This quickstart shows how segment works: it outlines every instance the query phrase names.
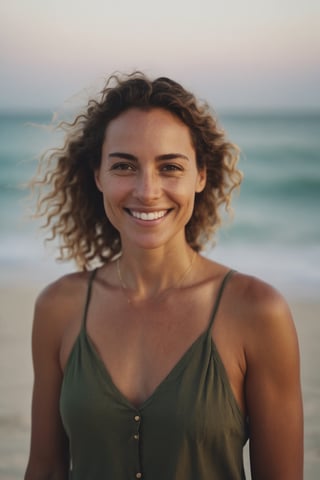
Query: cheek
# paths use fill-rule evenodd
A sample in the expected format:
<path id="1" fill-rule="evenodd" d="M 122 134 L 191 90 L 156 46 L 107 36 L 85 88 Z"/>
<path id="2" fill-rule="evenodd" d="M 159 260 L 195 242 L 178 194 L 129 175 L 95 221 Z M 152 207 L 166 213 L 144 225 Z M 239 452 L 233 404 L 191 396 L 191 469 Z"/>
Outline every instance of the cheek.
<path id="1" fill-rule="evenodd" d="M 112 217 L 116 215 L 117 210 L 121 209 L 121 206 L 127 197 L 128 192 L 128 188 L 125 182 L 114 179 L 105 178 L 101 181 L 100 188 L 103 195 L 103 199 L 105 211 L 110 221 L 112 221 Z"/>
<path id="2" fill-rule="evenodd" d="M 112 200 L 113 198 L 117 198 L 121 193 L 123 189 L 123 182 L 119 181 L 117 178 L 112 176 L 112 175 L 104 173 L 96 176 L 96 183 L 97 187 L 102 193 L 104 198 Z"/>
<path id="3" fill-rule="evenodd" d="M 176 189 L 175 194 L 175 199 L 176 203 L 180 205 L 180 207 L 184 210 L 188 217 L 191 217 L 194 208 L 195 198 L 196 192 L 194 183 L 195 182 L 190 180 L 190 182 Z"/>
<path id="4" fill-rule="evenodd" d="M 103 205 L 105 214 L 111 224 L 117 229 L 118 229 L 117 212 L 117 207 L 118 203 L 116 198 L 115 197 L 116 192 L 112 192 L 108 191 L 108 194 L 105 189 L 102 191 L 103 197 Z"/>

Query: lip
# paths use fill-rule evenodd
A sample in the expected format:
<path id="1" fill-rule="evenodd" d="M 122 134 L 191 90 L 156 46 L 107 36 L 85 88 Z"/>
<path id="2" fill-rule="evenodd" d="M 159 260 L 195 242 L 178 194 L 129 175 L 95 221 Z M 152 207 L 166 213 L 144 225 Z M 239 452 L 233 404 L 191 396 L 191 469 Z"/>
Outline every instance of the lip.
<path id="1" fill-rule="evenodd" d="M 125 208 L 126 212 L 134 219 L 137 221 L 139 221 L 147 223 L 152 223 L 160 221 L 167 216 L 171 209 L 144 209 L 138 208 L 140 209 L 132 208 Z"/>

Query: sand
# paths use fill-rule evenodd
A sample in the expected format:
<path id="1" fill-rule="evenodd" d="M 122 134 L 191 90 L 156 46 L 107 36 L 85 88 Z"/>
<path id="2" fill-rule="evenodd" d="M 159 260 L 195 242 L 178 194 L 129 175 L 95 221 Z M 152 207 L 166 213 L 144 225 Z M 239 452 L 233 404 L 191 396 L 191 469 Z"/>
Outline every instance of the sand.
<path id="1" fill-rule="evenodd" d="M 0 480 L 17 480 L 22 478 L 28 456 L 30 427 L 30 415 L 32 384 L 31 331 L 34 300 L 41 287 L 39 283 L 25 285 L 18 282 L 12 282 L 6 285 L 0 284 L 0 301 L 1 307 L 0 318 Z M 320 333 L 320 302 L 293 299 L 288 299 L 293 313 L 300 343 L 302 380 L 305 418 L 305 480 L 318 480 L 320 475 L 320 351 L 319 347 Z"/>

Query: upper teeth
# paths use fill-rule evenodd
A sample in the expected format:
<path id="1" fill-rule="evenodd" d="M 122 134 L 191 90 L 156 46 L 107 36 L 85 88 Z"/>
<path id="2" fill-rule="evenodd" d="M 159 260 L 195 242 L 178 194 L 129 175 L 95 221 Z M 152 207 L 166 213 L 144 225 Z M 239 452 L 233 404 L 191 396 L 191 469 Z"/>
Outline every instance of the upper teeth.
<path id="1" fill-rule="evenodd" d="M 144 220 L 149 220 L 147 221 L 158 219 L 162 217 L 166 214 L 166 210 L 162 210 L 164 211 L 152 212 L 141 212 L 131 211 L 131 214 L 136 218 Z"/>

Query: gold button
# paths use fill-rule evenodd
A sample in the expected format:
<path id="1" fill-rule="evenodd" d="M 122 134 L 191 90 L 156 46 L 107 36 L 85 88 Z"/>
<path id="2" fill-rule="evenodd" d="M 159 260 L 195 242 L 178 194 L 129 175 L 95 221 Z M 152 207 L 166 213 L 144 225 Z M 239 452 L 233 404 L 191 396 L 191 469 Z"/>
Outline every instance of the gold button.
<path id="1" fill-rule="evenodd" d="M 142 475 L 139 471 L 136 475 L 136 478 L 140 479 L 141 477 L 142 479 Z"/>
<path id="2" fill-rule="evenodd" d="M 134 420 L 138 422 L 139 420 L 140 422 L 140 416 L 138 415 L 137 414 L 134 418 Z M 138 478 L 140 478 L 139 476 Z"/>
<path id="3" fill-rule="evenodd" d="M 139 435 L 137 434 L 135 434 L 134 437 L 135 440 L 138 440 L 139 439 Z"/>

